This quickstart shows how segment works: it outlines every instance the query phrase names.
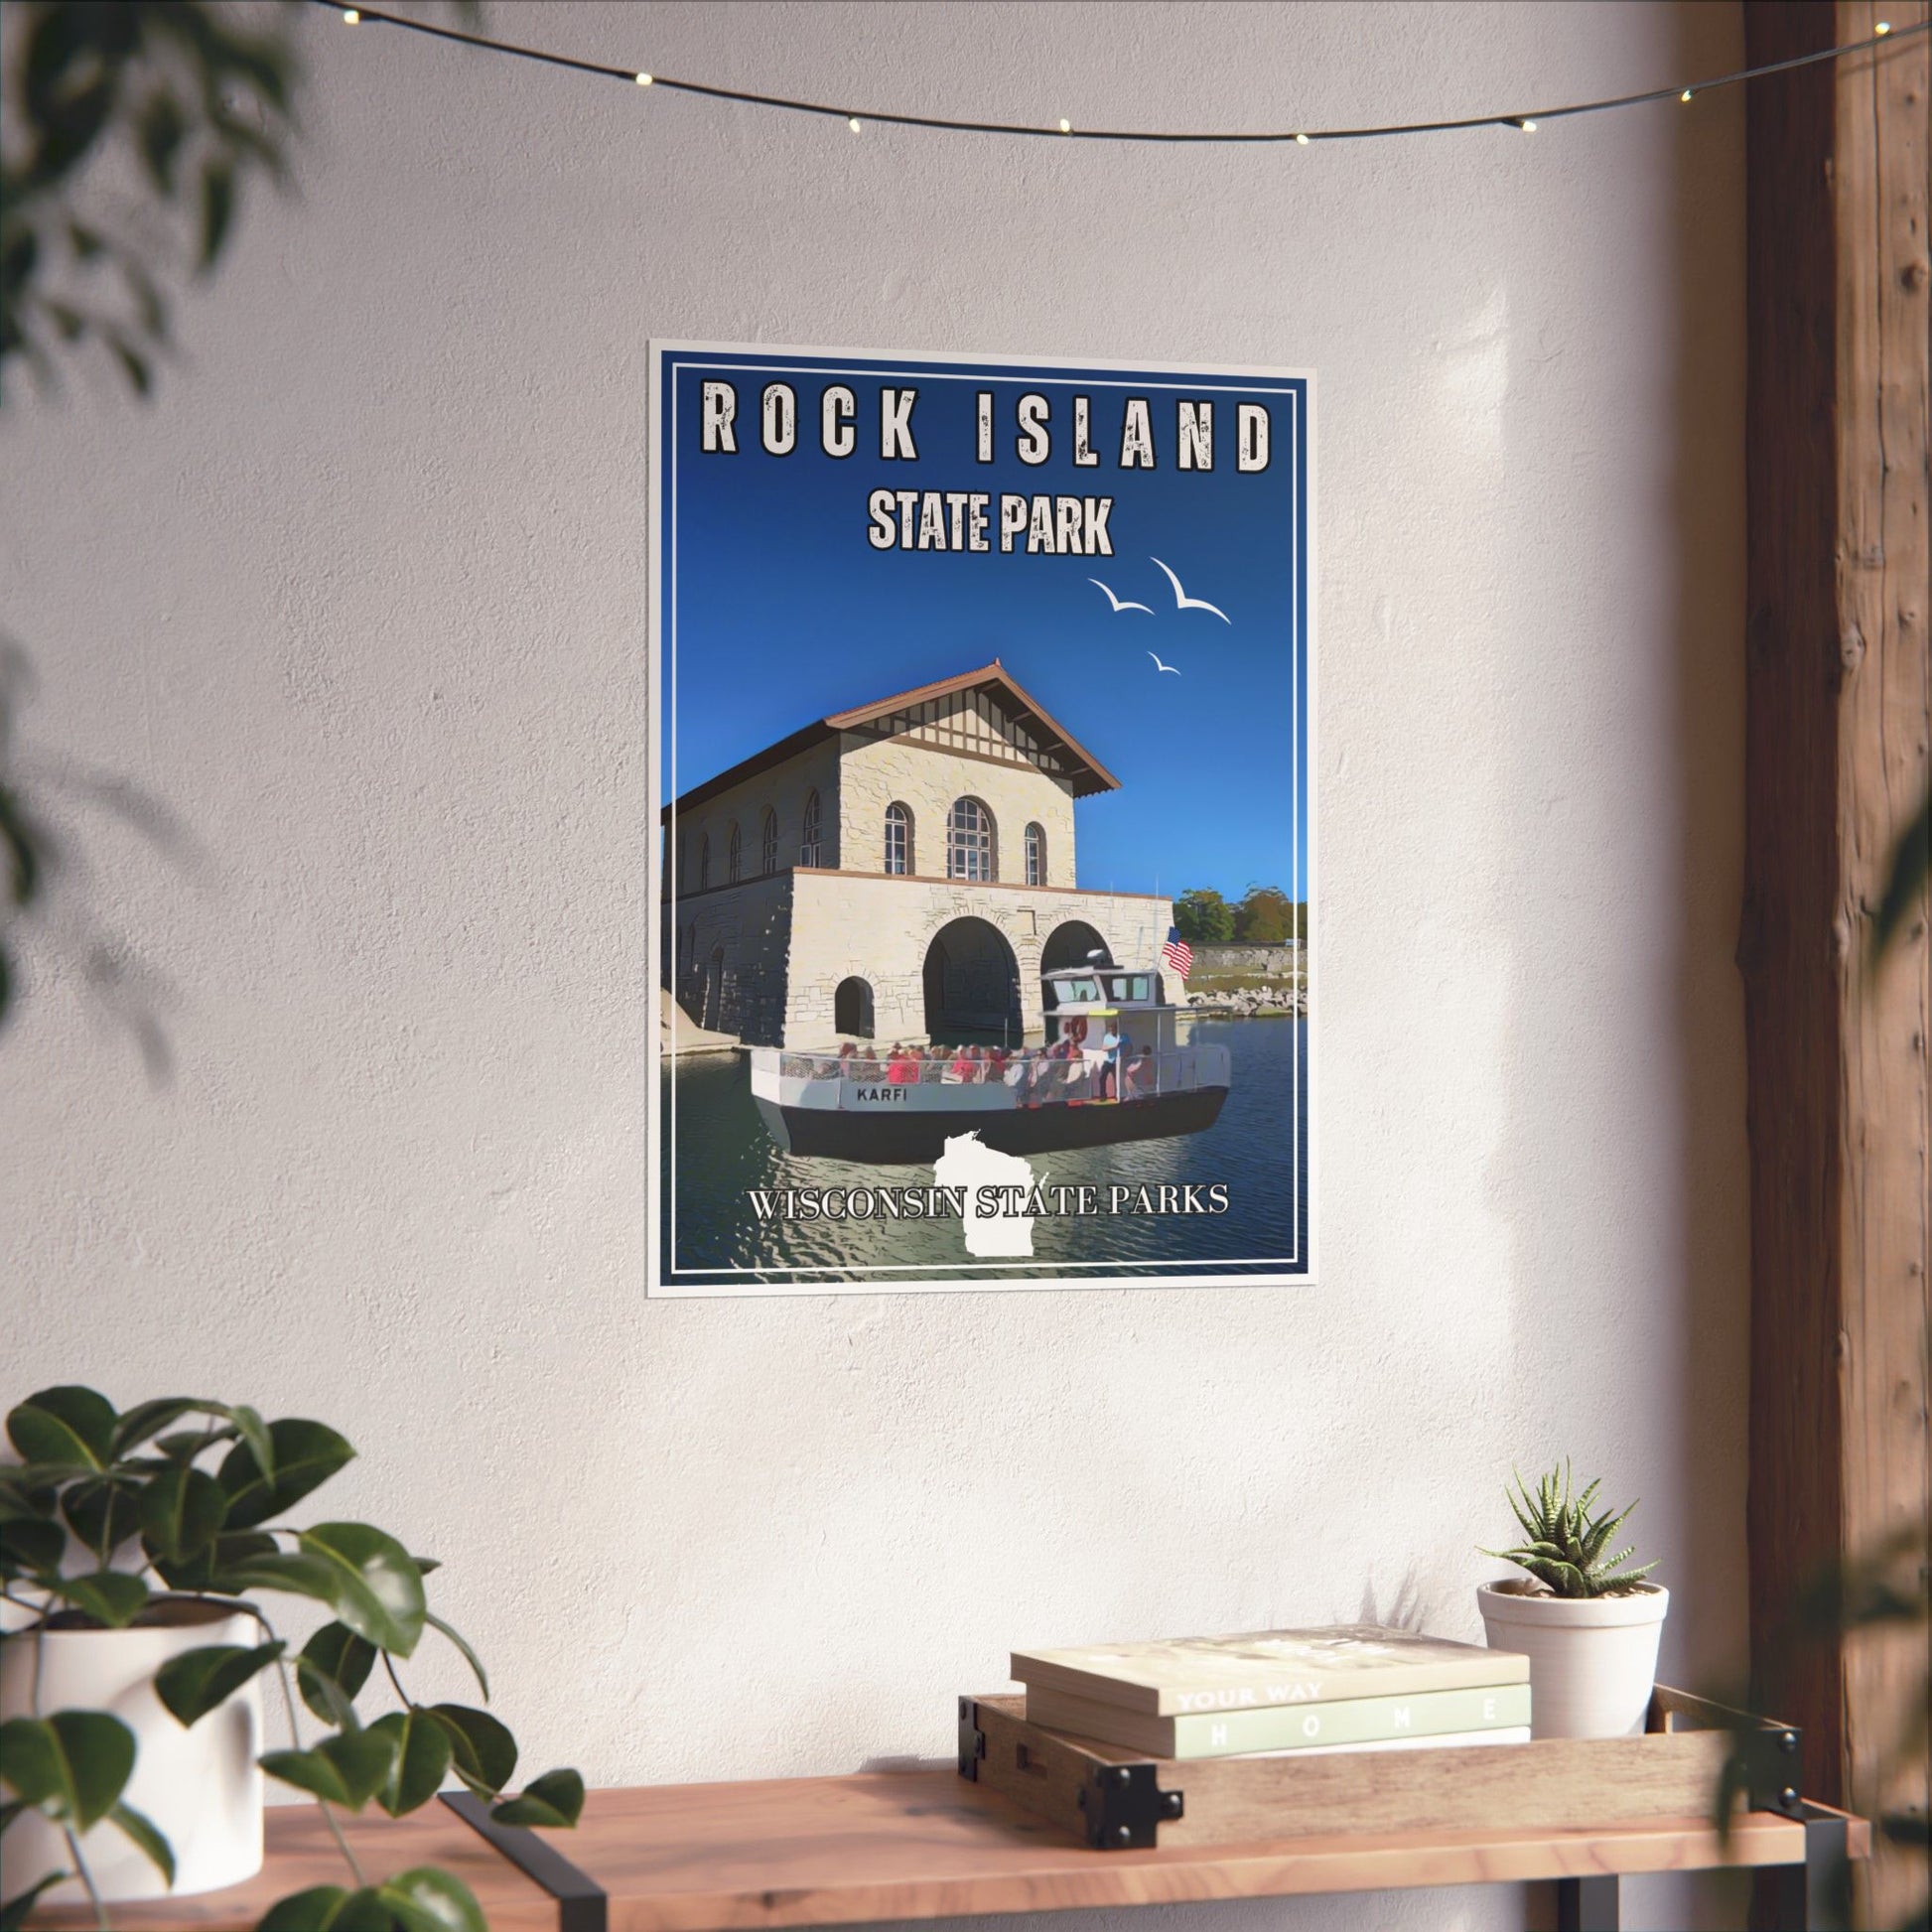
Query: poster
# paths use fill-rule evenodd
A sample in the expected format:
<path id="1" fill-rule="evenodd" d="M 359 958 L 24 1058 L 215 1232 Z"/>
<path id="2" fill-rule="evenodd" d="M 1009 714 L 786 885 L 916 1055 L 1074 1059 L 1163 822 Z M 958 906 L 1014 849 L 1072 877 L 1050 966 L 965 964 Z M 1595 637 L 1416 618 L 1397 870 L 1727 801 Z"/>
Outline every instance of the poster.
<path id="1" fill-rule="evenodd" d="M 655 343 L 651 354 L 650 956 L 658 980 L 649 1090 L 649 1292 L 672 1296 L 1306 1282 L 1312 1277 L 1316 910 L 1312 811 L 1312 380 L 1290 371 Z"/>

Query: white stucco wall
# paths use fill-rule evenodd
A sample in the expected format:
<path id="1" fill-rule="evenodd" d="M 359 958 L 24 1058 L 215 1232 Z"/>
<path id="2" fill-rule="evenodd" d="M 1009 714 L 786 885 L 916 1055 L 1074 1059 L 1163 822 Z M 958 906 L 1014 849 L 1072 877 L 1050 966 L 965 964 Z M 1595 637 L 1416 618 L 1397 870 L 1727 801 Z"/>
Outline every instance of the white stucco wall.
<path id="1" fill-rule="evenodd" d="M 363 1453 L 326 1497 L 440 1556 L 439 1603 L 480 1645 L 532 1766 L 572 1760 L 604 1782 L 828 1770 L 948 1748 L 954 1692 L 997 1685 L 1011 1643 L 1408 1612 L 1468 1637 L 1510 1462 L 1603 1469 L 1675 1591 L 1665 1668 L 1691 1682 L 1741 1655 L 1745 1228 L 1739 1001 L 1729 958 L 1740 853 L 1741 104 L 1733 93 L 1518 132 L 1305 150 L 1011 144 L 774 116 L 441 50 L 316 12 L 296 195 L 250 202 L 231 265 L 179 313 L 182 351 L 149 409 L 84 380 L 4 420 L 3 618 L 40 672 L 26 746 L 42 765 L 118 773 L 165 799 L 205 856 L 188 869 L 70 791 L 52 808 L 73 848 L 69 910 L 30 947 L 24 1011 L 0 1043 L 0 1268 L 7 1393 L 83 1377 L 124 1399 L 192 1387 L 337 1423 Z M 656 972 L 645 951 L 644 343 L 649 336 L 1309 365 L 1319 372 L 1320 1285 L 1312 1289 L 644 1302 L 643 1069 Z M 1740 65 L 1733 7 L 1442 3 L 1423 6 L 529 6 L 487 9 L 529 42 L 754 88 L 1032 120 L 1242 126 L 1470 113 L 1642 88 Z M 1143 1932 L 1515 1926 L 1520 1894 L 1475 1892 L 1150 1912 Z M 83 970 L 92 920 L 165 980 L 175 1079 L 156 1091 Z M 1632 1890 L 1632 1923 L 1682 1923 L 1660 1880 Z M 461 1696 L 457 1664 L 420 1681 Z"/>

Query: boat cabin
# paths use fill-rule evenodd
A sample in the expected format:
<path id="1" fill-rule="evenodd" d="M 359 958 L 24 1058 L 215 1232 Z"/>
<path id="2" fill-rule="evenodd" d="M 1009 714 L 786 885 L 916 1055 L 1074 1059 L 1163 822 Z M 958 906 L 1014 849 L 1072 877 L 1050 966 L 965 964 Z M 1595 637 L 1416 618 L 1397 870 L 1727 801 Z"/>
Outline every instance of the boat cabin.
<path id="1" fill-rule="evenodd" d="M 1053 971 L 1043 975 L 1045 1032 L 1049 1046 L 1067 1037 L 1085 1053 L 1095 1053 L 1109 1029 L 1118 1031 L 1131 1048 L 1168 1049 L 1179 1043 L 1178 1022 L 1192 1016 L 1167 1002 L 1163 977 L 1155 971 L 1092 965 Z"/>

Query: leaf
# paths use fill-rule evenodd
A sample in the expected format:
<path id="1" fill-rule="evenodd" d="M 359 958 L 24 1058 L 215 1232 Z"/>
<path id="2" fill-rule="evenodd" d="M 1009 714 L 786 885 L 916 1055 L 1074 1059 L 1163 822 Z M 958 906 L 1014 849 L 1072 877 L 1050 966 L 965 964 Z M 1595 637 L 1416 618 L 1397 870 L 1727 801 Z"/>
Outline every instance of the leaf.
<path id="1" fill-rule="evenodd" d="M 230 1529 L 253 1528 L 290 1507 L 340 1470 L 356 1453 L 347 1442 L 328 1426 L 302 1419 L 283 1419 L 267 1426 L 274 1476 L 265 1475 L 254 1451 L 244 1442 L 236 1444 L 217 1470 L 217 1479 L 229 1498 L 226 1522 Z"/>
<path id="2" fill-rule="evenodd" d="M 253 1407 L 246 1405 L 234 1405 L 222 1411 L 252 1454 L 259 1471 L 273 1488 L 277 1480 L 278 1458 L 273 1433 Z"/>
<path id="3" fill-rule="evenodd" d="M 183 1726 L 190 1726 L 216 1709 L 260 1671 L 281 1657 L 287 1645 L 278 1639 L 252 1649 L 236 1645 L 206 1646 L 177 1655 L 157 1669 L 153 1681 L 157 1697 Z"/>
<path id="4" fill-rule="evenodd" d="M 108 1821 L 117 1827 L 148 1859 L 160 1871 L 171 1888 L 174 1882 L 176 1873 L 175 1858 L 168 1840 L 145 1814 L 125 1804 L 116 1803 L 107 1814 Z"/>
<path id="5" fill-rule="evenodd" d="M 112 1446 L 114 1457 L 121 1458 L 186 1415 L 197 1413 L 217 1416 L 222 1413 L 222 1405 L 196 1398 L 157 1398 L 138 1404 L 120 1417 L 113 1434 Z"/>
<path id="6" fill-rule="evenodd" d="M 363 1888 L 352 1893 L 336 1885 L 322 1885 L 285 1897 L 270 1908 L 257 1923 L 256 1932 L 394 1932 L 394 1917 L 372 1889 Z"/>
<path id="7" fill-rule="evenodd" d="M 0 1778 L 21 1798 L 54 1819 L 83 1833 L 114 1807 L 133 1769 L 136 1747 L 133 1731 L 119 1720 L 104 1712 L 62 1711 L 46 1719 L 20 1718 L 0 1724 Z"/>
<path id="8" fill-rule="evenodd" d="M 316 1632 L 297 1658 L 298 1685 L 304 1703 L 320 1720 L 339 1725 L 353 1723 L 353 1713 L 348 1707 L 367 1680 L 376 1655 L 374 1646 L 340 1621 L 331 1621 Z"/>
<path id="9" fill-rule="evenodd" d="M 394 1875 L 379 1886 L 377 1895 L 393 1914 L 402 1932 L 488 1932 L 487 1923 L 475 1896 L 456 1875 L 435 1867 L 419 1866 Z"/>
<path id="10" fill-rule="evenodd" d="M 336 1608 L 338 1591 L 337 1577 L 330 1566 L 306 1554 L 275 1551 L 243 1558 L 223 1568 L 218 1574 L 218 1586 L 224 1592 L 240 1594 L 250 1590 L 270 1590 L 307 1595 Z"/>
<path id="11" fill-rule="evenodd" d="M 239 1594 L 244 1586 L 230 1584 L 228 1576 L 239 1564 L 278 1553 L 274 1537 L 257 1531 L 217 1535 L 212 1546 L 184 1561 L 178 1562 L 148 1551 L 164 1581 L 174 1589 Z"/>
<path id="12" fill-rule="evenodd" d="M 151 1555 L 174 1563 L 185 1562 L 211 1545 L 223 1522 L 228 1499 L 212 1476 L 193 1466 L 173 1465 L 147 1483 L 139 1496 L 139 1518 L 145 1544 Z"/>
<path id="13" fill-rule="evenodd" d="M 483 1697 L 488 1702 L 489 1696 L 487 1677 L 479 1657 L 466 1639 L 451 1625 L 433 1613 L 425 1613 L 425 1622 L 437 1630 L 458 1649 L 470 1666 L 478 1681 Z M 419 1571 L 423 1560 L 417 1559 Z"/>
<path id="14" fill-rule="evenodd" d="M 7 1419 L 7 1436 L 26 1462 L 82 1463 L 96 1471 L 104 1469 L 110 1458 L 116 1417 L 112 1406 L 100 1394 L 84 1386 L 63 1385 L 40 1391 L 12 1410 Z"/>
<path id="15" fill-rule="evenodd" d="M 204 272 L 211 268 L 221 252 L 232 220 L 235 198 L 235 171 L 232 163 L 224 158 L 209 162 L 204 170 L 202 180 L 202 233 L 199 268 Z"/>
<path id="16" fill-rule="evenodd" d="M 493 1800 L 498 1797 L 513 1775 L 519 1750 L 511 1731 L 490 1714 L 450 1703 L 431 1706 L 430 1715 L 447 1730 L 451 1738 L 454 1770 L 471 1789 Z"/>
<path id="17" fill-rule="evenodd" d="M 62 1867 L 41 1878 L 27 1891 L 6 1899 L 0 1906 L 0 1932 L 17 1932 L 26 1925 L 35 1902 L 43 1892 L 72 1874 Z"/>
<path id="18" fill-rule="evenodd" d="M 337 1733 L 308 1750 L 282 1750 L 264 1754 L 258 1761 L 269 1775 L 349 1810 L 359 1810 L 388 1780 L 398 1747 L 393 1734 L 367 1728 Z"/>
<path id="19" fill-rule="evenodd" d="M 89 1616 L 112 1628 L 124 1627 L 146 1606 L 151 1592 L 143 1579 L 123 1572 L 102 1571 L 85 1575 L 44 1580 L 44 1587 Z"/>
<path id="20" fill-rule="evenodd" d="M 61 1511 L 82 1545 L 104 1560 L 135 1532 L 139 1497 L 134 1485 L 112 1476 L 86 1478 L 69 1486 L 62 1496 Z"/>
<path id="21" fill-rule="evenodd" d="M 422 1578 L 403 1546 L 368 1524 L 346 1522 L 320 1524 L 298 1534 L 302 1554 L 329 1566 L 336 1581 L 336 1612 L 344 1623 L 382 1649 L 404 1658 L 412 1654 L 423 1632 L 426 1609 Z"/>
<path id="22" fill-rule="evenodd" d="M 575 1827 L 582 1810 L 585 1794 L 582 1776 L 574 1769 L 564 1768 L 547 1772 L 527 1785 L 517 1797 L 494 1805 L 489 1815 L 495 1822 L 532 1827 Z"/>
<path id="23" fill-rule="evenodd" d="M 393 1817 L 415 1810 L 435 1794 L 450 1767 L 453 1749 L 449 1734 L 422 1707 L 412 1706 L 407 1711 L 390 1713 L 368 1727 L 371 1732 L 389 1735 L 395 1740 L 396 1758 L 388 1778 L 376 1795 L 383 1810 Z"/>
<path id="24" fill-rule="evenodd" d="M 65 1552 L 68 1533 L 57 1523 L 28 1517 L 0 1522 L 0 1577 L 11 1578 L 57 1570 Z"/>

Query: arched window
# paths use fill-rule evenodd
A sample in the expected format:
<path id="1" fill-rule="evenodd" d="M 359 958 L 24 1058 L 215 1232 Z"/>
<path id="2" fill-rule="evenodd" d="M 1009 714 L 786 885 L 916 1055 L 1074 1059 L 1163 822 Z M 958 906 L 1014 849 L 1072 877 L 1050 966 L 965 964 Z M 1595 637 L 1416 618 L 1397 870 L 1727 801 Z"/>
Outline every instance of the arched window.
<path id="1" fill-rule="evenodd" d="M 727 849 L 727 883 L 738 883 L 742 876 L 742 842 L 741 829 L 737 821 L 733 821 L 729 827 Z"/>
<path id="2" fill-rule="evenodd" d="M 1025 829 L 1025 883 L 1030 886 L 1042 886 L 1046 884 L 1046 866 L 1045 837 L 1042 826 L 1035 822 L 1030 822 Z"/>
<path id="3" fill-rule="evenodd" d="M 888 806 L 885 816 L 884 868 L 886 874 L 896 876 L 909 876 L 913 870 L 912 818 L 909 809 L 901 803 L 895 801 Z"/>
<path id="4" fill-rule="evenodd" d="M 710 845 L 708 833 L 701 837 L 699 847 L 698 872 L 697 884 L 700 891 L 706 890 L 710 882 Z"/>
<path id="5" fill-rule="evenodd" d="M 760 873 L 769 874 L 777 871 L 777 822 L 775 812 L 767 807 L 762 814 L 760 832 Z"/>
<path id="6" fill-rule="evenodd" d="M 989 882 L 996 877 L 992 814 L 982 802 L 969 796 L 955 800 L 948 815 L 947 877 L 958 880 Z"/>
<path id="7" fill-rule="evenodd" d="M 803 811 L 799 863 L 803 867 L 818 867 L 820 860 L 821 817 L 819 793 L 814 789 L 807 793 Z"/>

